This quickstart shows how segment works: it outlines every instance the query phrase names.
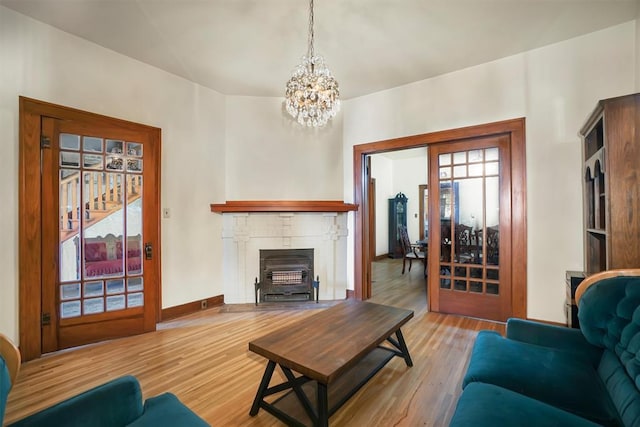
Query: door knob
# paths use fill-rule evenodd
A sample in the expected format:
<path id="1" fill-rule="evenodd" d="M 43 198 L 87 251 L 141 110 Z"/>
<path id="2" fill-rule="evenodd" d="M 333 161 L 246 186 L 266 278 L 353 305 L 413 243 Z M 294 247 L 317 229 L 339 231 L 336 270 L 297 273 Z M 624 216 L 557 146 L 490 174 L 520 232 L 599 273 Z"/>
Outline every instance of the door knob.
<path id="1" fill-rule="evenodd" d="M 152 245 L 150 242 L 146 242 L 144 247 L 145 257 L 146 260 L 151 260 L 152 258 Z"/>

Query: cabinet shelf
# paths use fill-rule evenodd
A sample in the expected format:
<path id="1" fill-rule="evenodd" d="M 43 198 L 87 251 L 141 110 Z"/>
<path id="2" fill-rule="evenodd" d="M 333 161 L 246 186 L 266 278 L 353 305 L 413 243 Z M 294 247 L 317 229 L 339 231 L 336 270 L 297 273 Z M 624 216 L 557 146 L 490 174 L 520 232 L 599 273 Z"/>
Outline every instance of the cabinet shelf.
<path id="1" fill-rule="evenodd" d="M 600 101 L 580 131 L 583 139 L 583 206 L 584 218 L 585 270 L 588 274 L 611 269 L 630 268 L 640 265 L 640 216 L 628 214 L 635 211 L 640 201 L 640 175 L 637 160 L 640 156 L 640 93 Z"/>
<path id="2" fill-rule="evenodd" d="M 588 228 L 586 231 L 589 233 L 594 234 L 606 236 L 607 233 L 606 230 L 602 229 L 592 228 Z"/>
<path id="3" fill-rule="evenodd" d="M 588 158 L 584 161 L 586 170 L 590 177 L 594 179 L 601 173 L 605 173 L 605 162 L 604 147 L 602 147 Z"/>

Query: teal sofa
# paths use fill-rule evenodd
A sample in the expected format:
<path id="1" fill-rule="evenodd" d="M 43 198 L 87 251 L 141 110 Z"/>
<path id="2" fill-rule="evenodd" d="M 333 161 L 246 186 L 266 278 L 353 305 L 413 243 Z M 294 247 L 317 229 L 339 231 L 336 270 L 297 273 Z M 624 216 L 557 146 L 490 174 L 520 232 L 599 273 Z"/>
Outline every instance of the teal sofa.
<path id="1" fill-rule="evenodd" d="M 462 386 L 463 390 L 450 423 L 451 427 L 520 426 L 524 427 L 569 426 L 640 426 L 640 269 L 628 270 L 612 270 L 588 277 L 577 290 L 580 330 L 517 319 L 508 320 L 505 338 L 494 331 L 481 331 L 477 336 Z"/>

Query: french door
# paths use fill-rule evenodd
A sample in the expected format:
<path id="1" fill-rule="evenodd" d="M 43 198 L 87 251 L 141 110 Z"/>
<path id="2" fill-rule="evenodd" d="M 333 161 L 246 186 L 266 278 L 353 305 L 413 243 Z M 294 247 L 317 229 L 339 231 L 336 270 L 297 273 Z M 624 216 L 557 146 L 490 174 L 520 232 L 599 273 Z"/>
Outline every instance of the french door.
<path id="1" fill-rule="evenodd" d="M 464 314 L 469 316 L 503 321 L 512 314 L 511 276 L 511 198 L 510 141 L 508 135 L 499 135 L 443 144 L 436 144 L 430 147 L 430 192 L 429 288 L 431 309 L 440 312 Z"/>
<path id="2" fill-rule="evenodd" d="M 527 318 L 527 263 L 525 140 L 525 118 L 514 119 L 358 145 L 354 145 L 354 203 L 362 207 L 355 213 L 354 298 L 367 299 L 371 297 L 371 258 L 368 250 L 369 238 L 368 193 L 366 159 L 368 155 L 408 148 L 429 147 L 428 216 L 428 267 L 427 296 L 430 311 L 441 312 L 503 320 L 510 316 Z M 468 239 L 459 241 L 456 225 L 465 225 L 457 229 Z"/>
<path id="3" fill-rule="evenodd" d="M 26 360 L 51 351 L 155 330 L 160 305 L 159 200 L 160 129 L 21 97 L 21 255 L 20 334 Z"/>

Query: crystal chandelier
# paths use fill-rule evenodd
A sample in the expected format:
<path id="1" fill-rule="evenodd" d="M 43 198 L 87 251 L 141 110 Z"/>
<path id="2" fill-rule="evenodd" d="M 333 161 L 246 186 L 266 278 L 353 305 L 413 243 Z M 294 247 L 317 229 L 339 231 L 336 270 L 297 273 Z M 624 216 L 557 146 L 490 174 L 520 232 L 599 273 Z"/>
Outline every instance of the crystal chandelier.
<path id="1" fill-rule="evenodd" d="M 302 62 L 296 66 L 292 76 L 286 84 L 285 101 L 287 112 L 301 124 L 316 127 L 325 125 L 330 118 L 334 117 L 340 108 L 339 92 L 338 83 L 325 65 L 322 57 L 314 54 L 314 18 L 313 7 L 314 1 L 310 0 L 310 10 L 308 44 L 307 55 L 302 57 Z"/>

